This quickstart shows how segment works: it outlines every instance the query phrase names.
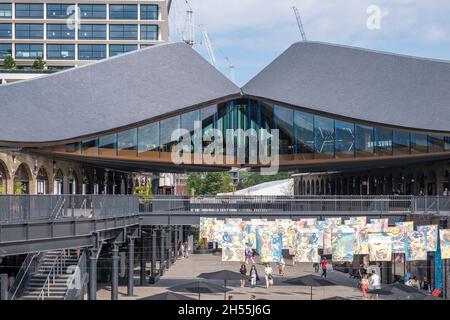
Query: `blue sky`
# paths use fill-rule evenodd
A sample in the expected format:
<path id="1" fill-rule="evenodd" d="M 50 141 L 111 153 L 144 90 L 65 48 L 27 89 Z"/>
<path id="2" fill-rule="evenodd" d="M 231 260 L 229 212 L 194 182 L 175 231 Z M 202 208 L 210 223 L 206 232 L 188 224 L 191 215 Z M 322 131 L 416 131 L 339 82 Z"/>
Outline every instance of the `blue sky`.
<path id="1" fill-rule="evenodd" d="M 235 75 L 237 85 L 243 85 L 292 44 L 301 39 L 294 14 L 291 7 L 296 6 L 300 11 L 308 40 L 328 42 L 425 57 L 450 60 L 450 1 L 446 0 L 276 0 L 188 0 L 194 12 L 194 21 L 196 32 L 196 44 L 194 48 L 207 59 L 209 59 L 198 24 L 204 25 L 211 39 L 220 69 L 225 75 L 229 75 L 227 56 L 236 67 Z M 170 17 L 170 41 L 179 41 L 184 24 L 186 7 L 185 0 L 174 0 Z M 369 16 L 366 9 L 373 4 L 381 8 L 381 30 L 369 30 L 366 23 Z"/>

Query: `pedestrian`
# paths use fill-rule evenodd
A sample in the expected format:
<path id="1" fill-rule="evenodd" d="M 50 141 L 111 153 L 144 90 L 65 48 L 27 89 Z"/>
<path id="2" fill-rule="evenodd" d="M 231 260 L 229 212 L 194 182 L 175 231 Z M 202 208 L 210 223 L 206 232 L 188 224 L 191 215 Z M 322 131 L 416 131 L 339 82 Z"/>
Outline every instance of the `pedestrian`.
<path id="1" fill-rule="evenodd" d="M 185 257 L 185 253 L 184 242 L 179 241 L 181 242 L 180 243 L 181 256 L 184 260 Z"/>
<path id="2" fill-rule="evenodd" d="M 189 245 L 187 241 L 185 241 L 183 245 L 184 245 L 184 254 L 185 258 L 188 258 L 189 256 Z"/>
<path id="3" fill-rule="evenodd" d="M 372 275 L 370 276 L 369 283 L 371 288 L 374 289 L 381 289 L 381 284 L 379 275 L 374 271 L 376 270 L 372 270 Z"/>
<path id="4" fill-rule="evenodd" d="M 281 259 L 278 265 L 278 267 L 279 275 L 284 276 L 284 272 L 285 264 L 286 264 L 284 259 L 282 256 Z"/>
<path id="5" fill-rule="evenodd" d="M 422 285 L 422 289 L 427 291 L 427 292 L 431 293 L 431 288 L 430 284 L 427 279 L 427 277 L 424 277 L 423 283 Z"/>
<path id="6" fill-rule="evenodd" d="M 360 264 L 359 270 L 358 271 L 359 279 L 361 279 L 364 277 L 362 276 L 366 274 L 366 268 L 365 270 L 364 264 Z"/>
<path id="7" fill-rule="evenodd" d="M 367 296 L 366 296 L 368 285 L 368 283 L 367 274 L 363 274 L 362 279 L 360 281 L 360 286 L 362 291 L 363 299 L 366 300 L 367 300 Z"/>
<path id="8" fill-rule="evenodd" d="M 250 274 L 251 286 L 253 289 L 256 285 L 256 282 L 259 281 L 259 278 L 255 264 L 254 266 L 253 264 L 250 270 Z"/>
<path id="9" fill-rule="evenodd" d="M 247 275 L 247 271 L 246 266 L 245 264 L 242 264 L 239 271 L 241 275 L 245 276 Z M 240 287 L 243 288 L 245 287 L 245 279 L 241 279 L 240 282 Z"/>
<path id="10" fill-rule="evenodd" d="M 267 290 L 269 287 L 273 286 L 273 270 L 269 263 L 267 263 L 264 270 L 266 285 Z"/>
<path id="11" fill-rule="evenodd" d="M 320 264 L 319 262 L 315 262 L 314 264 L 313 262 L 313 266 L 316 274 L 317 273 L 318 273 L 320 269 Z"/>
<path id="12" fill-rule="evenodd" d="M 321 277 L 322 277 L 326 278 L 327 276 L 327 260 L 324 256 L 321 261 L 321 265 L 322 271 Z"/>
<path id="13" fill-rule="evenodd" d="M 449 193 L 448 188 L 445 188 L 443 194 L 443 196 L 449 196 Z"/>

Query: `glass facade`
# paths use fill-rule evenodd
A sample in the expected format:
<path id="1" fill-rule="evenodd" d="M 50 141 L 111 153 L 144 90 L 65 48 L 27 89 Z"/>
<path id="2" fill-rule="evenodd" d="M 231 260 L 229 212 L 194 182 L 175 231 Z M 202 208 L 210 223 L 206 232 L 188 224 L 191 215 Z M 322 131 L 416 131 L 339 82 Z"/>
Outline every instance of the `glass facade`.
<path id="1" fill-rule="evenodd" d="M 106 45 L 98 45 L 100 44 L 94 45 L 81 44 L 79 45 L 78 46 L 78 59 L 81 60 L 95 60 L 102 59 L 106 58 Z"/>
<path id="2" fill-rule="evenodd" d="M 78 33 L 78 38 L 81 39 L 90 39 L 103 40 L 107 38 L 106 35 L 106 25 L 104 24 L 81 24 Z"/>
<path id="3" fill-rule="evenodd" d="M 138 36 L 138 31 L 137 33 L 138 28 L 137 25 L 124 25 L 118 24 L 120 25 L 110 25 L 109 28 L 109 39 L 114 40 L 136 40 Z"/>
<path id="4" fill-rule="evenodd" d="M 29 3 L 18 3 L 16 4 L 15 5 L 15 18 L 39 19 L 43 19 L 44 17 L 44 8 L 43 4 Z"/>
<path id="5" fill-rule="evenodd" d="M 69 44 L 48 44 L 47 47 L 47 59 L 52 60 L 71 60 L 75 59 L 75 45 Z"/>
<path id="6" fill-rule="evenodd" d="M 15 38 L 18 39 L 43 39 L 44 37 L 44 28 L 43 24 L 16 24 L 15 27 Z"/>
<path id="7" fill-rule="evenodd" d="M 38 57 L 42 57 L 43 59 L 43 45 L 41 44 L 16 44 L 15 47 L 15 55 L 17 59 L 35 59 Z"/>
<path id="8" fill-rule="evenodd" d="M 59 4 L 53 3 L 55 4 L 47 4 L 47 18 L 50 19 L 66 19 L 75 14 L 75 8 L 74 4 Z"/>
<path id="9" fill-rule="evenodd" d="M 8 43 L 9 44 L 1 43 L 0 44 L 0 59 L 5 59 L 3 58 L 7 55 L 11 55 L 12 53 L 12 44 Z"/>
<path id="10" fill-rule="evenodd" d="M 140 7 L 140 19 L 143 20 L 158 20 L 159 10 L 159 9 L 158 5 L 154 4 L 141 4 Z"/>
<path id="11" fill-rule="evenodd" d="M 10 3 L 0 3 L 0 19 L 5 18 L 11 18 L 12 16 L 12 4 Z"/>
<path id="12" fill-rule="evenodd" d="M 115 44 L 110 44 L 109 47 L 109 57 L 111 57 L 128 52 L 130 52 L 136 50 L 137 50 L 137 45 Z"/>
<path id="13" fill-rule="evenodd" d="M 245 157 L 247 162 L 250 152 L 248 135 L 244 140 L 239 140 L 237 136 L 227 137 L 226 129 L 254 129 L 257 133 L 264 129 L 279 129 L 280 162 L 322 159 L 335 159 L 361 157 L 383 157 L 419 153 L 450 151 L 450 137 L 420 134 L 381 127 L 373 127 L 317 115 L 286 107 L 264 103 L 247 99 L 240 99 L 217 105 L 211 106 L 177 115 L 135 128 L 82 142 L 82 153 L 87 155 L 96 153 L 101 155 L 133 157 L 171 161 L 171 153 L 174 147 L 182 138 L 172 139 L 172 133 L 177 129 L 182 128 L 190 131 L 192 144 L 187 150 L 194 154 L 196 150 L 202 150 L 211 143 L 203 140 L 200 148 L 194 149 L 194 121 L 201 121 L 204 136 L 209 129 L 219 129 L 223 134 L 223 157 L 228 159 L 243 155 L 237 152 L 238 142 L 245 141 Z M 226 154 L 227 142 L 235 144 L 232 153 Z"/>
<path id="14" fill-rule="evenodd" d="M 140 39 L 143 40 L 157 40 L 159 39 L 158 30 L 158 26 L 156 25 L 141 25 L 140 28 Z"/>
<path id="15" fill-rule="evenodd" d="M 104 4 L 79 4 L 78 6 L 80 13 L 80 19 L 106 19 L 106 5 Z"/>
<path id="16" fill-rule="evenodd" d="M 137 20 L 138 13 L 137 6 L 138 5 L 132 4 L 112 4 L 110 5 L 109 6 L 109 18 L 112 19 L 120 19 L 133 20 Z"/>
<path id="17" fill-rule="evenodd" d="M 11 39 L 12 37 L 12 24 L 8 23 L 0 23 L 0 38 L 3 39 Z"/>
<path id="18" fill-rule="evenodd" d="M 47 24 L 47 39 L 75 39 L 75 30 L 73 29 L 69 29 L 66 24 Z"/>

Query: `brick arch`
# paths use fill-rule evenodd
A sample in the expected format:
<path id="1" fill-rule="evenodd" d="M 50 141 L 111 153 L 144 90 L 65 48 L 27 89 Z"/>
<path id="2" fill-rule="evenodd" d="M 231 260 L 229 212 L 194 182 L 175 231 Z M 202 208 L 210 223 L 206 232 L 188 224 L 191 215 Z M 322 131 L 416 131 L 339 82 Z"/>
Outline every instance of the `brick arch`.
<path id="1" fill-rule="evenodd" d="M 16 193 L 23 192 L 27 194 L 34 194 L 34 178 L 33 174 L 31 170 L 31 166 L 26 162 L 22 162 L 17 165 L 17 166 L 14 172 L 13 183 L 14 183 L 13 188 L 13 192 Z M 18 183 L 21 183 L 23 187 L 23 191 L 19 191 L 20 187 L 19 189 Z"/>
<path id="2" fill-rule="evenodd" d="M 9 185 L 11 182 L 11 173 L 7 165 L 4 161 L 0 159 L 0 174 L 1 178 L 0 187 L 0 193 L 3 194 L 7 194 Z"/>

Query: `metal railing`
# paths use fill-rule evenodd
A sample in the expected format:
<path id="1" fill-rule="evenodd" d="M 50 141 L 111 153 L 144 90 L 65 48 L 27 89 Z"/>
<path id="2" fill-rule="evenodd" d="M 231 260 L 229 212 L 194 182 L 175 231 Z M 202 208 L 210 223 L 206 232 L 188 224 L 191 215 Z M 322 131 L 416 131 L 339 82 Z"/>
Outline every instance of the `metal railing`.
<path id="1" fill-rule="evenodd" d="M 14 281 L 9 291 L 9 300 L 13 300 L 20 295 L 20 291 L 22 290 L 25 283 L 30 274 L 35 271 L 38 261 L 38 257 L 42 256 L 41 251 L 36 253 L 29 253 L 25 259 L 22 264 L 19 272 L 16 276 Z"/>
<path id="2" fill-rule="evenodd" d="M 48 274 L 41 290 L 37 299 L 38 300 L 45 300 L 45 297 L 50 297 L 50 290 L 51 284 L 55 285 L 56 281 L 56 277 L 63 274 L 65 272 L 66 260 L 67 255 L 66 254 L 66 250 L 62 250 L 58 255 L 53 264 Z"/>

